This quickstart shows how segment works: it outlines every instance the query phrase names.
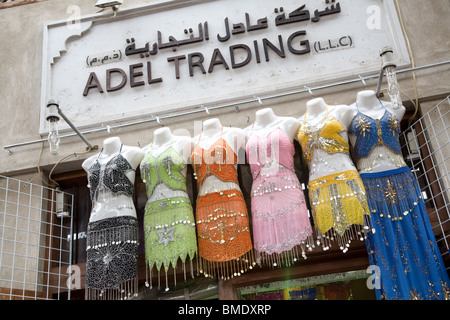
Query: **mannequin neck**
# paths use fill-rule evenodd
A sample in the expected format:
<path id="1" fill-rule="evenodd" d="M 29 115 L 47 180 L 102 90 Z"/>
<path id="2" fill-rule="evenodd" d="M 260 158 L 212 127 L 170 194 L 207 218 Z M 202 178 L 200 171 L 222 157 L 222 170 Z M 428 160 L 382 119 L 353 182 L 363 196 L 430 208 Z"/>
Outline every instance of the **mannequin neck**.
<path id="1" fill-rule="evenodd" d="M 215 118 L 212 119 L 210 119 L 203 122 L 203 131 L 208 133 L 207 134 L 210 136 L 215 134 L 219 132 L 220 133 L 222 129 L 222 125 L 219 119 Z"/>
<path id="2" fill-rule="evenodd" d="M 362 91 L 357 94 L 357 100 L 358 108 L 364 109 L 367 110 L 378 110 L 382 108 L 382 107 L 377 97 L 375 92 L 371 90 L 365 90 L 367 91 Z"/>
<path id="3" fill-rule="evenodd" d="M 319 115 L 327 110 L 327 105 L 323 98 L 317 98 L 311 100 L 307 102 L 306 108 L 306 112 L 310 117 L 314 117 Z"/>
<path id="4" fill-rule="evenodd" d="M 122 145 L 120 138 L 116 137 L 112 137 L 105 140 L 104 139 L 103 148 L 103 153 L 107 155 L 110 155 L 119 152 Z"/>
<path id="5" fill-rule="evenodd" d="M 157 129 L 154 133 L 154 138 L 153 143 L 155 147 L 158 147 L 171 142 L 172 140 L 172 134 L 170 128 L 168 128 L 164 127 L 164 128 Z"/>
<path id="6" fill-rule="evenodd" d="M 263 109 L 256 112 L 256 119 L 255 121 L 258 126 L 266 126 L 276 121 L 277 120 L 277 116 L 276 116 L 271 108 L 265 108 L 267 109 Z"/>

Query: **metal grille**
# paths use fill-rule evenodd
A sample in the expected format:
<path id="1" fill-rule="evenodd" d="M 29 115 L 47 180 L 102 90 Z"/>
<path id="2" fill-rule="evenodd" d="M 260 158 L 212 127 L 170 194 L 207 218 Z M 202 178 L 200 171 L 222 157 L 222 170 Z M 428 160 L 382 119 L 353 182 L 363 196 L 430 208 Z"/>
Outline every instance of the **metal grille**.
<path id="1" fill-rule="evenodd" d="M 402 134 L 402 140 L 404 141 L 403 150 L 407 160 L 408 164 L 415 174 L 419 182 L 427 209 L 430 220 L 437 242 L 448 271 L 450 268 L 450 215 L 449 211 L 450 181 L 449 171 L 450 163 L 450 134 L 449 130 L 450 118 L 450 96 L 449 96 L 423 115 L 420 119 L 411 125 L 409 129 Z"/>
<path id="2" fill-rule="evenodd" d="M 70 291 L 67 286 L 70 285 L 71 277 L 67 272 L 71 262 L 71 244 L 67 237 L 72 233 L 72 218 L 73 199 L 72 195 L 34 184 L 6 177 L 0 175 L 0 300 L 29 300 L 70 299 Z"/>

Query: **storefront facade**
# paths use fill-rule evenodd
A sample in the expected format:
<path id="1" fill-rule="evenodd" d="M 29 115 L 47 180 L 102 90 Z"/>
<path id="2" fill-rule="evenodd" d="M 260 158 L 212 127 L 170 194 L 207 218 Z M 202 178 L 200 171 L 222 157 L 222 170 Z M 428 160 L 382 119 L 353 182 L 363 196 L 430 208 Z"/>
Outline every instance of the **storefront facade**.
<path id="1" fill-rule="evenodd" d="M 86 256 L 86 235 L 91 207 L 87 175 L 81 164 L 101 150 L 106 138 L 119 137 L 123 145 L 142 148 L 152 143 L 155 130 L 168 127 L 176 135 L 199 138 L 204 121 L 217 118 L 224 127 L 251 128 L 258 110 L 270 107 L 277 116 L 303 119 L 308 101 L 321 97 L 331 106 L 354 104 L 358 92 L 376 89 L 382 64 L 380 49 L 387 46 L 393 49 L 401 98 L 406 109 L 401 125 L 402 154 L 418 178 L 435 237 L 446 268 L 450 267 L 448 237 L 450 233 L 448 161 L 450 53 L 447 18 L 449 11 L 446 1 L 435 1 L 431 4 L 415 1 L 306 1 L 304 5 L 288 0 L 274 6 L 271 1 L 125 1 L 115 9 L 94 7 L 95 1 L 49 1 L 10 1 L 0 5 L 0 19 L 4 22 L 3 43 L 15 43 L 9 50 L 5 44 L 1 51 L 4 71 L 0 79 L 4 113 L 1 126 L 4 151 L 0 164 L 3 198 L 2 250 L 0 287 L 5 298 L 85 298 Z M 337 245 L 326 251 L 318 247 L 307 253 L 308 258 L 286 266 L 256 267 L 230 279 L 209 279 L 199 272 L 198 261 L 160 275 L 152 274 L 153 289 L 147 288 L 148 276 L 145 264 L 143 224 L 147 199 L 145 182 L 137 168 L 133 197 L 139 223 L 138 276 L 138 299 L 369 299 L 376 299 L 368 280 L 373 275 L 364 241 L 355 241 L 344 254 Z M 60 121 L 58 156 L 51 154 L 47 137 L 49 130 L 47 102 L 55 98 L 65 115 L 83 134 L 93 148 L 88 150 L 86 144 L 64 121 Z M 249 164 L 241 152 L 238 169 L 239 181 L 249 212 L 252 180 Z M 308 167 L 297 140 L 294 164 L 297 176 L 305 191 L 308 183 Z M 198 188 L 192 167 L 188 165 L 186 183 L 190 202 L 195 204 Z M 380 100 L 388 101 L 387 80 L 383 78 Z M 64 192 L 62 209 L 58 205 L 61 198 L 55 187 Z M 50 218 L 40 214 L 43 208 Z M 44 246 L 31 245 L 37 241 Z"/>

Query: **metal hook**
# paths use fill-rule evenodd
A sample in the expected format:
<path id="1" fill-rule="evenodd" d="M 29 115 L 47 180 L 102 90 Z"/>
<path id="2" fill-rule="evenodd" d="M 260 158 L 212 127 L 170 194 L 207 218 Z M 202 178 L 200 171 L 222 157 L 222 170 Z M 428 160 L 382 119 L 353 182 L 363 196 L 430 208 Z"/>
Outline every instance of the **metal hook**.
<path id="1" fill-rule="evenodd" d="M 106 128 L 106 130 L 109 136 L 111 136 L 111 127 L 108 125 L 106 125 L 102 123 L 102 127 Z"/>
<path id="2" fill-rule="evenodd" d="M 309 94 L 313 97 L 314 97 L 314 95 L 312 91 L 312 89 L 305 85 L 304 88 L 308 90 Z"/>
<path id="3" fill-rule="evenodd" d="M 7 148 L 8 154 L 11 155 L 14 153 L 13 150 L 13 148 Z"/>
<path id="4" fill-rule="evenodd" d="M 262 108 L 264 106 L 262 101 L 260 97 L 254 96 L 254 98 L 258 100 L 258 102 Z"/>
<path id="5" fill-rule="evenodd" d="M 360 75 L 359 74 L 359 78 L 363 84 L 363 85 L 365 89 L 367 85 L 365 79 Z"/>
<path id="6" fill-rule="evenodd" d="M 202 107 L 208 115 L 210 118 L 211 116 L 210 112 L 208 108 L 202 105 Z"/>
<path id="7" fill-rule="evenodd" d="M 157 123 L 162 126 L 163 125 L 159 117 L 155 115 L 152 115 L 153 118 L 155 118 Z"/>

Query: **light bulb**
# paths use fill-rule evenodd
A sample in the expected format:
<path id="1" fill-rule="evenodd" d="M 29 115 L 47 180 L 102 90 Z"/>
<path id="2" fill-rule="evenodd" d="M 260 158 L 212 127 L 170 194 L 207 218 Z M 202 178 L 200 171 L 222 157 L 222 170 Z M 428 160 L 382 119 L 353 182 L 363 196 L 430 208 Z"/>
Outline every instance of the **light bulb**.
<path id="1" fill-rule="evenodd" d="M 59 154 L 59 146 L 60 138 L 58 132 L 58 120 L 60 120 L 56 117 L 51 117 L 49 120 L 49 130 L 48 141 L 50 146 L 50 150 L 51 154 L 55 155 L 55 156 Z"/>
<path id="2" fill-rule="evenodd" d="M 388 85 L 388 95 L 390 96 L 392 105 L 394 109 L 398 109 L 402 104 L 402 102 L 398 83 L 396 74 L 396 70 L 394 66 L 389 66 L 387 67 L 386 68 L 386 74 Z"/>

